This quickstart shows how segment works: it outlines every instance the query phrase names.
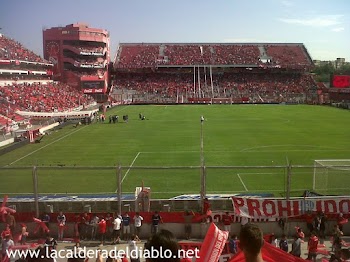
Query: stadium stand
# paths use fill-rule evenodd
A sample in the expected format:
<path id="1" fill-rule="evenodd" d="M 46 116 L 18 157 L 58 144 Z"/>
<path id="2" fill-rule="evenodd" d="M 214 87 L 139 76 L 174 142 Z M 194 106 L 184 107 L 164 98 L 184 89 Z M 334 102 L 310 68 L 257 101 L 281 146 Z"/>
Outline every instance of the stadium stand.
<path id="1" fill-rule="evenodd" d="M 153 67 L 160 65 L 180 65 L 184 66 L 195 65 L 253 65 L 257 66 L 263 64 L 260 58 L 268 56 L 271 64 L 278 65 L 282 67 L 293 67 L 297 68 L 301 66 L 311 66 L 312 62 L 303 44 L 267 44 L 263 45 L 259 44 L 143 44 L 133 44 L 123 43 L 120 44 L 116 60 L 116 67 L 123 68 L 130 68 Z"/>
<path id="2" fill-rule="evenodd" d="M 133 94 L 131 102 L 140 103 L 186 103 L 195 101 L 208 102 L 215 98 L 223 99 L 235 103 L 301 103 L 310 102 L 315 96 L 317 85 L 308 70 L 314 65 L 303 44 L 211 44 L 207 43 L 199 44 L 185 44 L 157 43 L 151 44 L 121 43 L 119 47 L 114 64 L 115 72 L 115 81 L 112 89 L 114 93 L 128 92 Z"/>
<path id="3" fill-rule="evenodd" d="M 301 74 L 284 74 L 242 73 L 223 73 L 225 74 L 215 75 L 212 88 L 201 79 L 201 97 L 220 98 L 232 98 L 233 101 L 240 102 L 263 103 L 290 102 L 291 103 L 304 103 L 308 92 L 315 87 L 315 83 L 311 75 Z M 116 89 L 127 89 L 136 90 L 139 94 L 139 101 L 162 102 L 176 102 L 176 97 L 194 97 L 196 96 L 193 84 L 193 76 L 186 74 L 177 75 L 171 74 L 151 73 L 149 74 L 128 74 L 120 75 L 116 81 Z"/>
<path id="4" fill-rule="evenodd" d="M 66 112 L 94 102 L 93 98 L 66 84 L 52 81 L 52 71 L 53 65 L 31 51 L 27 49 L 21 44 L 10 38 L 0 35 L 0 124 L 8 126 L 13 122 L 22 122 L 26 118 L 16 113 L 17 111 L 36 112 Z M 104 50 L 100 48 L 91 49 L 88 50 L 96 50 L 101 51 Z M 85 71 L 81 74 L 87 75 Z"/>
<path id="5" fill-rule="evenodd" d="M 16 41 L 12 39 L 8 38 L 1 34 L 0 35 L 0 59 L 8 59 L 21 60 L 34 62 L 38 62 L 47 63 L 44 59 L 37 55 L 33 52 L 25 48 L 23 45 Z"/>
<path id="6" fill-rule="evenodd" d="M 50 83 L 45 85 L 34 83 L 36 84 L 15 84 L 3 87 L 0 90 L 1 95 L 8 103 L 2 103 L 0 109 L 1 114 L 5 115 L 9 107 L 10 109 L 10 114 L 13 114 L 17 110 L 33 112 L 58 112 L 69 111 L 82 105 L 91 103 L 94 100 L 89 96 L 83 94 L 77 90 L 63 83 Z"/>

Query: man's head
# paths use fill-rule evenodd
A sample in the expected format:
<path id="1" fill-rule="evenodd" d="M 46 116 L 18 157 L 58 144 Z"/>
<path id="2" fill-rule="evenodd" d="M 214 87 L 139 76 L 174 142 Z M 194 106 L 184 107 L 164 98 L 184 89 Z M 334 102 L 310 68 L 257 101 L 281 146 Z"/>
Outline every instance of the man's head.
<path id="1" fill-rule="evenodd" d="M 176 239 L 172 233 L 170 231 L 166 230 L 160 230 L 157 234 L 153 235 L 149 241 L 145 244 L 145 249 L 149 250 L 151 254 L 152 250 L 159 250 L 157 251 L 164 250 L 170 250 L 172 254 L 170 258 L 165 259 L 160 257 L 151 258 L 146 260 L 148 262 L 161 262 L 165 261 L 170 262 L 179 262 L 180 258 L 177 257 L 179 248 L 179 246 Z"/>
<path id="2" fill-rule="evenodd" d="M 248 223 L 241 228 L 239 239 L 240 240 L 239 245 L 245 254 L 248 254 L 252 256 L 256 256 L 259 254 L 263 244 L 263 234 L 261 230 L 257 225 Z"/>

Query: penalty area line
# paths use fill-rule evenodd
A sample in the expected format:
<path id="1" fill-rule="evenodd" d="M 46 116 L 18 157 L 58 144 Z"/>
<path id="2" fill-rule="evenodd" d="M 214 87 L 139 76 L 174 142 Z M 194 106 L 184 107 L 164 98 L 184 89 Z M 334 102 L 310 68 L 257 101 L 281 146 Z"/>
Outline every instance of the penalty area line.
<path id="1" fill-rule="evenodd" d="M 245 190 L 245 191 L 249 191 L 248 190 L 240 175 L 240 174 L 237 173 L 237 175 L 243 186 Z"/>

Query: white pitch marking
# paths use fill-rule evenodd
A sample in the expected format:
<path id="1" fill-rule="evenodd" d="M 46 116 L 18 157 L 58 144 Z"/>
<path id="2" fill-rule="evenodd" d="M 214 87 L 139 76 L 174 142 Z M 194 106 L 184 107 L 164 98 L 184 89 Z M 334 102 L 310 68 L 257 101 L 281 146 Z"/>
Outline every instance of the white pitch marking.
<path id="1" fill-rule="evenodd" d="M 131 168 L 140 154 L 142 152 L 138 152 L 138 154 L 136 155 L 129 168 L 126 172 L 121 181 L 122 184 L 124 180 L 128 174 L 131 169 Z"/>
<path id="2" fill-rule="evenodd" d="M 248 191 L 248 190 L 242 179 L 238 173 L 237 174 L 237 175 L 241 182 L 245 190 Z"/>
<path id="3" fill-rule="evenodd" d="M 42 149 L 47 147 L 67 137 L 87 127 L 88 126 L 84 126 L 79 129 L 72 132 L 54 141 L 38 149 L 31 152 L 20 158 L 19 158 L 4 167 L 9 166 L 29 156 L 41 150 Z"/>

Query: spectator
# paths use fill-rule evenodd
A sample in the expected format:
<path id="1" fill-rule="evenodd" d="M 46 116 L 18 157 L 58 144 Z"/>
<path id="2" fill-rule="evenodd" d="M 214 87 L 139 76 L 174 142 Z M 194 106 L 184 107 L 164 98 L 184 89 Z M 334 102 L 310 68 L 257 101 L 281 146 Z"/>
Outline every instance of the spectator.
<path id="1" fill-rule="evenodd" d="M 237 236 L 235 235 L 231 235 L 229 241 L 229 249 L 231 254 L 234 255 L 238 252 L 237 241 Z"/>
<path id="2" fill-rule="evenodd" d="M 105 217 L 107 227 L 106 238 L 112 241 L 113 229 L 113 225 L 114 219 L 111 215 L 110 213 L 107 213 L 106 219 Z"/>
<path id="3" fill-rule="evenodd" d="M 301 245 L 302 241 L 299 235 L 295 233 L 294 238 L 292 245 L 292 250 L 290 252 L 293 256 L 300 257 L 301 255 Z"/>
<path id="4" fill-rule="evenodd" d="M 134 218 L 133 217 L 135 229 L 135 234 L 138 238 L 140 235 L 141 229 L 143 218 L 144 217 L 140 216 L 139 212 L 136 212 Z"/>
<path id="5" fill-rule="evenodd" d="M 62 213 L 64 212 L 60 211 L 58 217 L 57 215 L 58 229 L 58 238 L 59 242 L 61 239 L 61 241 L 63 240 L 64 230 L 66 222 L 66 216 Z"/>
<path id="6" fill-rule="evenodd" d="M 14 246 L 14 243 L 12 239 L 11 240 L 11 236 L 10 234 L 6 234 L 2 240 L 2 261 L 7 261 L 3 258 L 7 257 L 7 255 L 6 251 L 7 251 L 12 247 Z"/>
<path id="7" fill-rule="evenodd" d="M 342 231 L 343 227 L 343 225 L 347 223 L 348 221 L 348 219 L 344 218 L 343 213 L 339 213 L 339 215 L 337 219 L 337 225 L 339 226 L 339 230 Z"/>
<path id="8" fill-rule="evenodd" d="M 305 218 L 306 224 L 310 234 L 314 231 L 313 217 L 311 211 L 309 211 L 305 214 Z"/>
<path id="9" fill-rule="evenodd" d="M 210 210 L 211 206 L 208 198 L 204 198 L 203 203 L 203 207 L 202 214 L 207 214 L 208 210 Z"/>
<path id="10" fill-rule="evenodd" d="M 90 217 L 86 211 L 82 216 L 81 221 L 81 229 L 80 236 L 82 240 L 86 240 L 88 238 L 89 232 L 88 234 L 90 227 Z"/>
<path id="11" fill-rule="evenodd" d="M 120 217 L 117 215 L 114 220 L 113 223 L 113 243 L 111 244 L 119 244 L 120 240 L 120 234 L 122 221 Z"/>
<path id="12" fill-rule="evenodd" d="M 6 214 L 5 223 L 7 223 L 8 226 L 9 224 L 10 229 L 12 234 L 14 234 L 16 225 L 16 221 L 14 216 L 9 212 Z"/>
<path id="13" fill-rule="evenodd" d="M 308 242 L 308 258 L 306 259 L 316 262 L 317 253 L 317 249 L 319 240 L 317 237 L 315 232 L 312 232 L 310 238 Z"/>
<path id="14" fill-rule="evenodd" d="M 43 221 L 48 229 L 49 229 L 50 217 L 48 213 L 44 213 L 42 217 L 42 223 Z"/>
<path id="15" fill-rule="evenodd" d="M 258 226 L 254 224 L 248 223 L 242 227 L 240 232 L 239 239 L 240 240 L 239 245 L 240 249 L 243 251 L 246 261 L 253 262 L 263 262 L 261 250 L 262 247 L 264 242 L 263 237 L 262 231 L 261 230 Z"/>
<path id="16" fill-rule="evenodd" d="M 101 240 L 101 245 L 104 245 L 105 241 L 106 231 L 107 229 L 107 225 L 106 220 L 102 217 L 100 221 L 98 223 L 99 232 Z"/>
<path id="17" fill-rule="evenodd" d="M 128 213 L 126 212 L 122 218 L 123 235 L 124 240 L 128 241 L 130 236 L 131 231 L 130 230 L 130 223 L 131 219 Z"/>
<path id="18" fill-rule="evenodd" d="M 162 217 L 159 215 L 158 211 L 154 211 L 156 212 L 152 215 L 152 222 L 151 233 L 152 235 L 158 233 L 159 227 L 159 223 L 160 223 L 164 222 L 162 221 Z"/>
<path id="19" fill-rule="evenodd" d="M 153 235 L 149 241 L 145 244 L 145 250 L 149 250 L 152 255 L 151 250 L 156 250 L 160 252 L 164 252 L 164 250 L 168 250 L 169 254 L 170 254 L 169 258 L 165 259 L 160 257 L 160 256 L 148 258 L 147 257 L 146 262 L 178 262 L 181 260 L 178 256 L 179 245 L 178 245 L 177 241 L 174 236 L 170 231 L 166 230 L 162 229 L 164 230 L 161 230 L 157 233 Z"/>
<path id="20" fill-rule="evenodd" d="M 27 227 L 26 225 L 22 223 L 21 226 L 20 244 L 23 245 L 27 244 L 26 243 L 27 238 L 29 234 L 27 231 Z"/>
<path id="21" fill-rule="evenodd" d="M 305 236 L 304 231 L 303 233 L 302 228 L 298 227 L 294 227 L 296 228 L 296 235 L 302 240 L 304 240 Z"/>
<path id="22" fill-rule="evenodd" d="M 9 223 L 8 225 L 7 223 L 6 226 L 4 230 L 2 231 L 1 236 L 2 239 L 5 239 L 6 235 L 10 235 L 10 238 L 12 238 L 12 233 L 10 227 Z"/>
<path id="23" fill-rule="evenodd" d="M 231 216 L 230 214 L 229 216 L 229 212 L 225 212 L 225 213 L 222 218 L 222 221 L 224 226 L 224 230 L 230 233 L 231 229 L 231 224 L 233 221 L 232 217 Z"/>
<path id="24" fill-rule="evenodd" d="M 79 214 L 77 212 L 74 217 L 74 236 L 76 240 L 77 238 L 77 241 L 80 237 L 80 232 L 81 218 Z"/>
<path id="25" fill-rule="evenodd" d="M 99 220 L 100 222 L 99 216 L 98 218 L 97 214 L 93 214 L 93 216 L 90 222 L 91 230 L 91 240 L 95 240 L 96 238 L 97 231 Z"/>
<path id="26" fill-rule="evenodd" d="M 184 227 L 185 231 L 185 235 L 187 240 L 190 239 L 191 234 L 192 230 L 192 220 L 194 216 L 195 215 L 193 211 L 187 211 L 189 210 L 185 211 L 184 217 L 185 229 Z"/>
<path id="27" fill-rule="evenodd" d="M 137 235 L 133 235 L 131 238 L 131 239 L 128 244 L 130 255 L 129 253 L 130 261 L 131 262 L 140 262 L 139 253 L 139 251 L 137 245 L 140 241 L 139 237 Z"/>
<path id="28" fill-rule="evenodd" d="M 49 234 L 47 234 L 45 242 L 45 246 L 49 249 L 47 250 L 51 252 L 51 250 L 56 250 L 57 246 L 58 245 L 56 240 Z"/>
<path id="29" fill-rule="evenodd" d="M 286 252 L 288 252 L 288 242 L 287 238 L 285 234 L 282 234 L 281 240 L 280 240 L 279 244 L 279 248 Z"/>

